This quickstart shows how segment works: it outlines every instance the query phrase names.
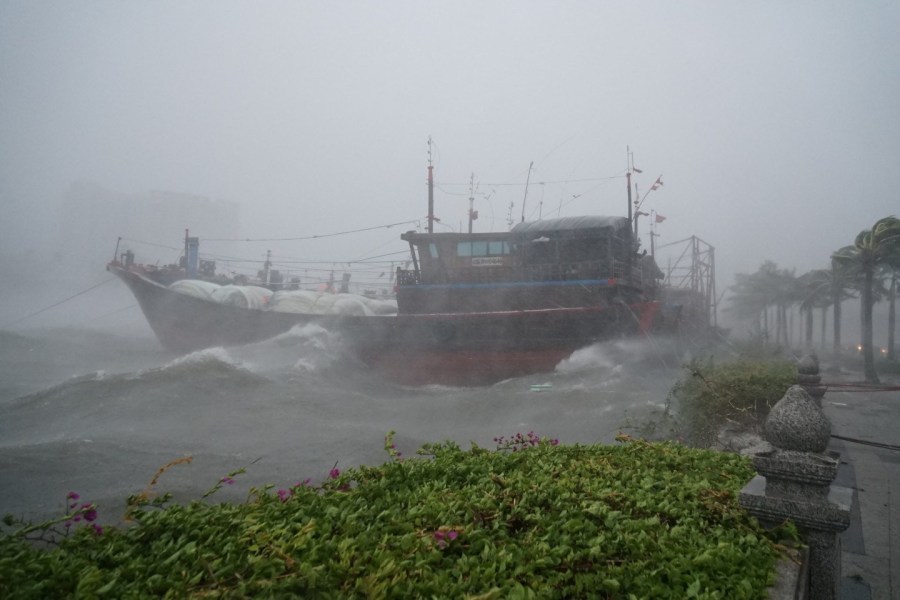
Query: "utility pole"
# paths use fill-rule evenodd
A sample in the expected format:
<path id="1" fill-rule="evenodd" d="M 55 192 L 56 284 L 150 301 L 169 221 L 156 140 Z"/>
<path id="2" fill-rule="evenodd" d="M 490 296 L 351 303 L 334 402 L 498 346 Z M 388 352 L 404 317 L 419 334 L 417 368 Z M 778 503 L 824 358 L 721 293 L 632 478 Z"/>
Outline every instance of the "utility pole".
<path id="1" fill-rule="evenodd" d="M 434 211 L 434 189 L 433 172 L 432 149 L 432 140 L 429 135 L 428 142 L 428 234 L 433 233 Z"/>
<path id="2" fill-rule="evenodd" d="M 473 221 L 476 217 L 476 214 L 474 210 L 474 173 L 472 173 L 470 178 L 469 203 L 468 233 L 471 234 L 473 231 Z"/>

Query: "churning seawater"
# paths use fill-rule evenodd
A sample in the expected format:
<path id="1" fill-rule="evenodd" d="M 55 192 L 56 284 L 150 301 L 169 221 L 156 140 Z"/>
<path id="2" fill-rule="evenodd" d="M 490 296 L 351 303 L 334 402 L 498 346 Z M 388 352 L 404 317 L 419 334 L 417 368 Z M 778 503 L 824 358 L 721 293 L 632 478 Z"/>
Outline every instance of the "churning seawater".
<path id="1" fill-rule="evenodd" d="M 99 505 L 102 521 L 117 522 L 128 496 L 144 489 L 159 467 L 187 455 L 193 462 L 173 467 L 162 476 L 155 489 L 183 501 L 198 498 L 227 473 L 245 466 L 248 471 L 214 497 L 223 500 L 243 499 L 252 485 L 286 487 L 304 479 L 325 480 L 330 469 L 380 464 L 389 458 L 383 448 L 385 434 L 394 429 L 398 448 L 409 457 L 424 443 L 453 439 L 465 448 L 472 442 L 492 449 L 494 437 L 530 431 L 568 443 L 612 442 L 617 432 L 638 426 L 665 404 L 667 392 L 679 374 L 677 361 L 663 357 L 655 341 L 622 341 L 579 350 L 552 373 L 512 379 L 483 388 L 403 387 L 388 382 L 344 354 L 339 339 L 321 328 L 307 326 L 262 343 L 236 348 L 215 348 L 181 356 L 164 352 L 154 338 L 140 335 L 128 337 L 91 329 L 0 331 L 0 512 L 36 520 L 62 513 L 69 490 Z"/>

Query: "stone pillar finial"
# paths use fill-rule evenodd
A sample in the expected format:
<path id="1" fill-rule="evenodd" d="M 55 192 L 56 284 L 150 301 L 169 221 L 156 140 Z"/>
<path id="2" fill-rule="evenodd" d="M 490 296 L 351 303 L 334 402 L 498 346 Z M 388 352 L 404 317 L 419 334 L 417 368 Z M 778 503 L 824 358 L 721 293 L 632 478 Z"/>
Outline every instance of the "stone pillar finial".
<path id="1" fill-rule="evenodd" d="M 752 459 L 758 474 L 740 493 L 740 504 L 765 525 L 775 525 L 789 519 L 796 523 L 810 547 L 810 597 L 823 600 L 836 600 L 840 574 L 840 541 L 837 534 L 848 527 L 852 496 L 852 489 L 832 485 L 839 465 L 839 454 L 826 451 L 830 437 L 831 425 L 818 403 L 812 399 L 802 385 L 793 385 L 771 410 L 764 426 L 764 436 L 775 449 L 756 453 Z"/>
<path id="2" fill-rule="evenodd" d="M 821 400 L 827 388 L 820 385 L 821 377 L 818 357 L 815 353 L 811 353 L 801 358 L 797 363 L 797 384 L 801 385 L 812 398 L 817 403 L 821 406 Z"/>
<path id="3" fill-rule="evenodd" d="M 772 407 L 764 425 L 764 437 L 775 447 L 782 450 L 792 450 L 801 452 L 820 453 L 824 452 L 830 439 L 831 425 L 821 408 L 811 397 L 800 384 L 790 387 L 781 400 Z"/>

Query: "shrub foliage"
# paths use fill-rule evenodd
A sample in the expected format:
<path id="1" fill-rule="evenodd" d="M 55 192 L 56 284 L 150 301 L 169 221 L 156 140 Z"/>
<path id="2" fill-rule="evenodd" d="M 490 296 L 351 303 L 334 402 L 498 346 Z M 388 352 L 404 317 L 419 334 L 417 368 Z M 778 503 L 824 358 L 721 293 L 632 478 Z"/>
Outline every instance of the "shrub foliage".
<path id="1" fill-rule="evenodd" d="M 670 392 L 670 401 L 674 399 L 679 430 L 691 444 L 705 447 L 713 444 L 719 428 L 730 423 L 744 429 L 755 430 L 763 423 L 771 407 L 779 401 L 796 379 L 796 369 L 792 363 L 782 360 L 755 360 L 743 359 L 716 365 L 713 361 L 703 362 L 696 360 L 685 366 L 686 374 L 677 382 Z"/>
<path id="2" fill-rule="evenodd" d="M 147 502 L 130 512 L 134 523 L 98 531 L 85 526 L 50 550 L 40 549 L 13 530 L 0 535 L 0 598 L 135 598 L 139 597 L 254 598 L 298 597 L 315 598 L 763 598 L 778 549 L 736 503 L 736 492 L 754 474 L 747 460 L 735 455 L 625 439 L 623 445 L 562 445 L 532 437 L 524 443 L 505 441 L 493 452 L 474 446 L 467 451 L 450 442 L 423 447 L 428 458 L 402 459 L 388 444 L 393 460 L 382 466 L 336 471 L 319 487 L 301 483 L 287 490 L 255 489 L 245 503 L 215 503 L 205 500 L 159 507 Z"/>

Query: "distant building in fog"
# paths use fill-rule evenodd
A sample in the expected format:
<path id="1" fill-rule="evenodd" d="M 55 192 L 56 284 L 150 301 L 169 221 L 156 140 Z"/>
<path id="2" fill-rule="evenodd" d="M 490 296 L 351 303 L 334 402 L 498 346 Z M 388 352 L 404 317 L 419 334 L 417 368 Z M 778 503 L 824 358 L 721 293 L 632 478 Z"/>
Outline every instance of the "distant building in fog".
<path id="1" fill-rule="evenodd" d="M 109 190 L 95 183 L 81 183 L 72 184 L 63 196 L 59 215 L 60 233 L 57 238 L 55 259 L 64 265 L 76 267 L 78 263 L 89 262 L 94 269 L 112 259 L 118 237 L 123 237 L 120 252 L 127 247 L 134 251 L 139 262 L 175 262 L 183 246 L 184 230 L 189 228 L 191 236 L 205 238 L 236 238 L 239 233 L 239 208 L 237 203 L 211 199 L 199 195 L 155 190 L 141 194 L 131 194 Z"/>

